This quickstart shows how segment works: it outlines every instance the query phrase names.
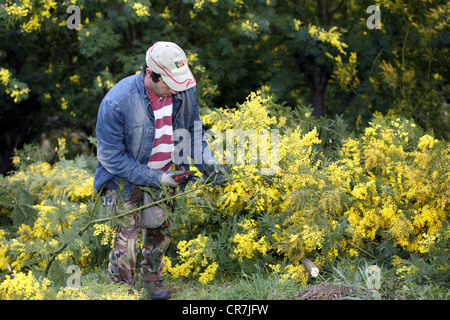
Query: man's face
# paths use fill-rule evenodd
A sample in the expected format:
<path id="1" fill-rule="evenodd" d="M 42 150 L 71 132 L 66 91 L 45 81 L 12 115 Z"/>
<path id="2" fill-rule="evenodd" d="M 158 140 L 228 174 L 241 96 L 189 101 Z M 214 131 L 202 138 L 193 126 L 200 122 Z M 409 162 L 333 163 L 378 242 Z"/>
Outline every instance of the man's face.
<path id="1" fill-rule="evenodd" d="M 152 71 L 148 68 L 146 71 L 146 79 L 145 83 L 147 87 L 150 91 L 151 92 L 159 97 L 169 97 L 176 94 L 178 92 L 169 88 L 168 86 L 161 77 L 157 83 L 153 82 L 151 78 Z"/>

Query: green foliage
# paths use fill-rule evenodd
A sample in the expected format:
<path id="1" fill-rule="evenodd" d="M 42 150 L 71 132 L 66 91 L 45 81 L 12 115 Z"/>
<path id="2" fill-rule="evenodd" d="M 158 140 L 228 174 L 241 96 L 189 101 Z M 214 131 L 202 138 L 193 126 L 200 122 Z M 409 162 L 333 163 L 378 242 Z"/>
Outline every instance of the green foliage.
<path id="1" fill-rule="evenodd" d="M 52 254 L 60 248 L 64 243 L 68 243 L 67 249 L 59 255 L 54 268 L 50 269 L 50 276 L 55 283 L 64 283 L 67 278 L 66 268 L 72 264 L 85 268 L 92 268 L 96 266 L 102 266 L 109 251 L 100 244 L 101 239 L 93 235 L 94 229 L 80 236 L 79 231 L 86 225 L 90 212 L 94 218 L 103 217 L 103 213 L 94 207 L 94 192 L 92 187 L 95 158 L 84 155 L 79 156 L 73 160 L 60 159 L 56 164 L 52 165 L 43 161 L 44 155 L 43 151 L 36 146 L 27 146 L 22 150 L 16 152 L 15 159 L 16 171 L 1 179 L 1 189 L 0 198 L 1 214 L 5 233 L 2 237 L 2 249 L 6 255 L 0 260 L 0 269 L 6 270 L 8 265 L 16 271 L 24 270 L 32 270 L 38 274 L 42 274 Z"/>
<path id="2" fill-rule="evenodd" d="M 310 116 L 310 109 L 304 108 L 304 113 L 290 113 L 288 107 L 275 104 L 256 95 L 233 111 L 224 109 L 205 116 L 204 120 L 214 128 L 224 130 L 239 124 L 246 128 L 261 129 L 260 125 L 271 123 L 273 113 L 280 128 L 280 155 L 279 172 L 270 176 L 260 175 L 261 165 L 254 167 L 249 164 L 229 166 L 235 181 L 223 189 L 201 189 L 182 198 L 183 204 L 177 208 L 174 228 L 177 233 L 174 241 L 194 239 L 200 234 L 205 235 L 216 243 L 214 255 L 222 274 L 253 274 L 262 266 L 270 267 L 288 279 L 295 276 L 297 281 L 305 284 L 309 277 L 299 263 L 304 256 L 312 258 L 319 267 L 327 267 L 341 257 L 356 258 L 360 256 L 384 262 L 399 256 L 414 254 L 423 255 L 428 271 L 440 274 L 448 270 L 445 259 L 431 249 L 436 245 L 439 249 L 447 241 L 444 236 L 448 219 L 447 189 L 449 152 L 447 143 L 433 138 L 411 120 L 387 117 L 376 114 L 362 135 L 355 135 L 344 130 L 346 124 L 339 118 L 327 121 Z M 318 127 L 323 137 L 335 137 L 330 142 L 317 138 Z M 176 262 L 187 267 L 184 261 L 172 260 L 171 270 Z M 173 246 L 171 252 L 176 256 L 182 253 Z M 414 273 L 414 279 L 420 280 L 419 273 Z M 178 270 L 176 276 L 187 276 Z M 440 254 L 445 255 L 445 251 L 439 250 Z"/>
<path id="3" fill-rule="evenodd" d="M 305 1 L 301 4 L 294 1 L 209 1 L 93 1 L 79 0 L 74 3 L 81 8 L 81 24 L 79 29 L 67 29 L 69 1 L 49 1 L 42 5 L 29 1 L 7 1 L 1 5 L 0 24 L 0 75 L 1 126 L 6 139 L 1 147 L 5 152 L 32 140 L 51 128 L 70 127 L 85 131 L 89 136 L 93 133 L 97 108 L 106 91 L 121 79 L 140 70 L 148 47 L 158 40 L 174 41 L 185 49 L 192 70 L 198 82 L 198 99 L 201 107 L 234 106 L 235 101 L 242 101 L 250 92 L 262 87 L 269 88 L 281 102 L 288 101 L 291 106 L 312 104 L 314 114 L 327 115 L 343 114 L 352 127 L 361 128 L 361 122 L 368 123 L 374 110 L 415 119 L 418 124 L 434 129 L 437 137 L 448 137 L 449 110 L 446 102 L 448 98 L 448 4 L 441 1 L 425 1 L 398 6 L 391 1 L 378 1 L 381 11 L 381 29 L 368 30 L 366 9 L 373 1 L 348 2 L 330 1 L 323 7 L 320 1 Z"/>
<path id="4" fill-rule="evenodd" d="M 383 289 L 377 296 L 367 295 L 364 288 L 352 298 L 387 298 L 390 288 L 402 297 L 430 295 L 443 298 L 445 292 L 435 288 L 448 282 L 448 203 L 447 199 L 448 161 L 448 145 L 426 133 L 412 121 L 375 115 L 371 124 L 361 136 L 348 132 L 342 119 L 327 120 L 310 117 L 311 109 L 304 107 L 294 112 L 288 107 L 254 94 L 236 110 L 214 111 L 206 121 L 217 119 L 212 126 L 227 126 L 236 119 L 249 128 L 275 123 L 280 127 L 279 171 L 272 175 L 260 175 L 262 161 L 256 166 L 245 163 L 228 166 L 234 180 L 229 186 L 212 188 L 203 180 L 189 186 L 175 199 L 176 209 L 172 219 L 173 241 L 166 258 L 165 272 L 175 284 L 178 278 L 196 279 L 206 287 L 220 279 L 225 282 L 236 277 L 242 277 L 227 294 L 234 298 L 266 299 L 287 297 L 313 281 L 300 261 L 306 255 L 315 262 L 323 276 L 346 280 L 345 287 L 357 282 L 364 286 L 367 266 L 360 261 L 369 261 L 382 267 Z M 65 299 L 113 297 L 114 287 L 96 276 L 94 270 L 105 270 L 114 234 L 112 223 L 101 206 L 95 207 L 97 197 L 91 188 L 96 157 L 81 155 L 72 161 L 60 157 L 53 165 L 41 160 L 44 156 L 37 146 L 29 146 L 15 153 L 16 171 L 1 179 L 2 227 L 0 233 L 0 264 L 6 297 L 20 293 L 10 289 L 15 285 L 8 277 L 9 269 L 20 275 L 23 283 L 30 283 L 46 292 L 49 297 Z M 78 265 L 84 274 L 93 274 L 84 280 L 84 290 L 76 291 L 64 288 L 68 265 Z M 406 284 L 410 291 L 401 293 L 399 282 L 388 286 L 389 279 L 395 277 Z M 317 128 L 332 141 L 319 140 Z M 136 295 L 122 292 L 120 298 L 136 298 Z M 411 292 L 421 285 L 421 292 Z"/>
<path id="5" fill-rule="evenodd" d="M 197 97 L 207 126 L 222 129 L 280 129 L 280 172 L 269 176 L 260 174 L 262 164 L 229 167 L 235 183 L 222 188 L 202 188 L 204 181 L 188 186 L 188 193 L 177 199 L 177 209 L 173 219 L 174 241 L 169 253 L 168 273 L 182 277 L 187 274 L 206 283 L 217 274 L 227 277 L 243 274 L 257 274 L 261 268 L 270 268 L 283 281 L 308 282 L 308 274 L 298 261 L 306 254 L 325 269 L 341 258 L 352 260 L 361 255 L 379 261 L 393 260 L 393 271 L 410 283 L 448 283 L 448 186 L 449 180 L 448 121 L 448 18 L 449 4 L 442 1 L 413 1 L 401 6 L 390 0 L 375 1 L 381 8 L 381 30 L 368 30 L 365 10 L 374 1 L 327 1 L 328 6 L 321 6 L 321 1 L 228 0 L 138 1 L 6 1 L 0 5 L 0 111 L 2 172 L 16 169 L 0 179 L 0 268 L 4 280 L 9 265 L 16 272 L 32 270 L 42 276 L 51 257 L 57 257 L 48 274 L 57 285 L 63 285 L 68 264 L 77 264 L 85 270 L 104 267 L 114 231 L 110 222 L 91 226 L 88 221 L 105 217 L 105 212 L 95 208 L 92 178 L 96 157 L 81 155 L 90 151 L 78 139 L 94 141 L 93 133 L 98 105 L 108 89 L 121 79 L 140 70 L 148 47 L 158 40 L 174 41 L 185 49 L 190 66 L 198 82 Z M 76 29 L 67 29 L 67 7 L 74 3 L 81 8 L 81 27 Z M 23 274 L 23 281 L 36 284 L 37 291 L 47 284 Z M 263 95 L 248 94 L 262 88 Z M 195 265 L 189 267 L 190 258 L 194 259 Z M 248 96 L 247 102 L 234 106 Z M 6 165 L 11 157 L 13 168 Z M 40 144 L 23 144 L 32 140 Z M 407 296 L 422 296 L 411 292 Z"/>

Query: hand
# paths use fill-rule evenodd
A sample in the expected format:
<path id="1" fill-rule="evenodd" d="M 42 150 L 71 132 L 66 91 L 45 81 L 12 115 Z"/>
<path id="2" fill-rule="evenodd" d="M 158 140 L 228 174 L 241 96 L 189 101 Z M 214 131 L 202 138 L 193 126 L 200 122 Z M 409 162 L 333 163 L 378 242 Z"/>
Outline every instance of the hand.
<path id="1" fill-rule="evenodd" d="M 212 160 L 205 162 L 205 173 L 208 178 L 212 180 L 212 182 L 211 186 L 223 185 L 230 182 L 226 180 L 226 176 L 229 175 L 225 167 L 223 166 L 219 166 L 219 165 L 216 161 Z"/>
<path id="2" fill-rule="evenodd" d="M 175 187 L 182 182 L 179 182 L 175 181 L 173 177 L 176 176 L 183 175 L 184 173 L 184 171 L 167 171 L 162 174 L 161 180 L 161 184 L 163 184 L 171 187 Z"/>

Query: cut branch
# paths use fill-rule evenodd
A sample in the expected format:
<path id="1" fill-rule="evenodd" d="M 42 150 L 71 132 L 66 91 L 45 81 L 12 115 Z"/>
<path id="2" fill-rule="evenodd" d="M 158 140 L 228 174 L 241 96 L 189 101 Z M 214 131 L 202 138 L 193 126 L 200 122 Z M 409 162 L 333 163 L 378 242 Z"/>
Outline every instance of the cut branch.
<path id="1" fill-rule="evenodd" d="M 319 274 L 319 270 L 317 266 L 309 259 L 305 257 L 300 260 L 300 261 L 306 268 L 313 278 L 316 278 Z"/>

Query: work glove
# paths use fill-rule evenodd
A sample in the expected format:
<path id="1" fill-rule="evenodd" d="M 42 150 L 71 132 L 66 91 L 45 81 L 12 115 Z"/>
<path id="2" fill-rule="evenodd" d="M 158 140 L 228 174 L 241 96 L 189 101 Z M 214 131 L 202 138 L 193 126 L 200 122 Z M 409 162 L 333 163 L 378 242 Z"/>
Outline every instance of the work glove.
<path id="1" fill-rule="evenodd" d="M 182 181 L 178 182 L 175 180 L 174 179 L 175 176 L 179 176 L 184 174 L 184 171 L 180 171 L 176 170 L 178 171 L 168 171 L 163 173 L 161 179 L 161 183 L 170 187 L 176 187 Z"/>
<path id="2" fill-rule="evenodd" d="M 211 186 L 223 185 L 228 183 L 230 182 L 226 179 L 229 175 L 226 169 L 223 165 L 219 165 L 215 160 L 210 160 L 205 163 L 205 165 L 204 170 L 206 175 L 212 182 Z"/>

